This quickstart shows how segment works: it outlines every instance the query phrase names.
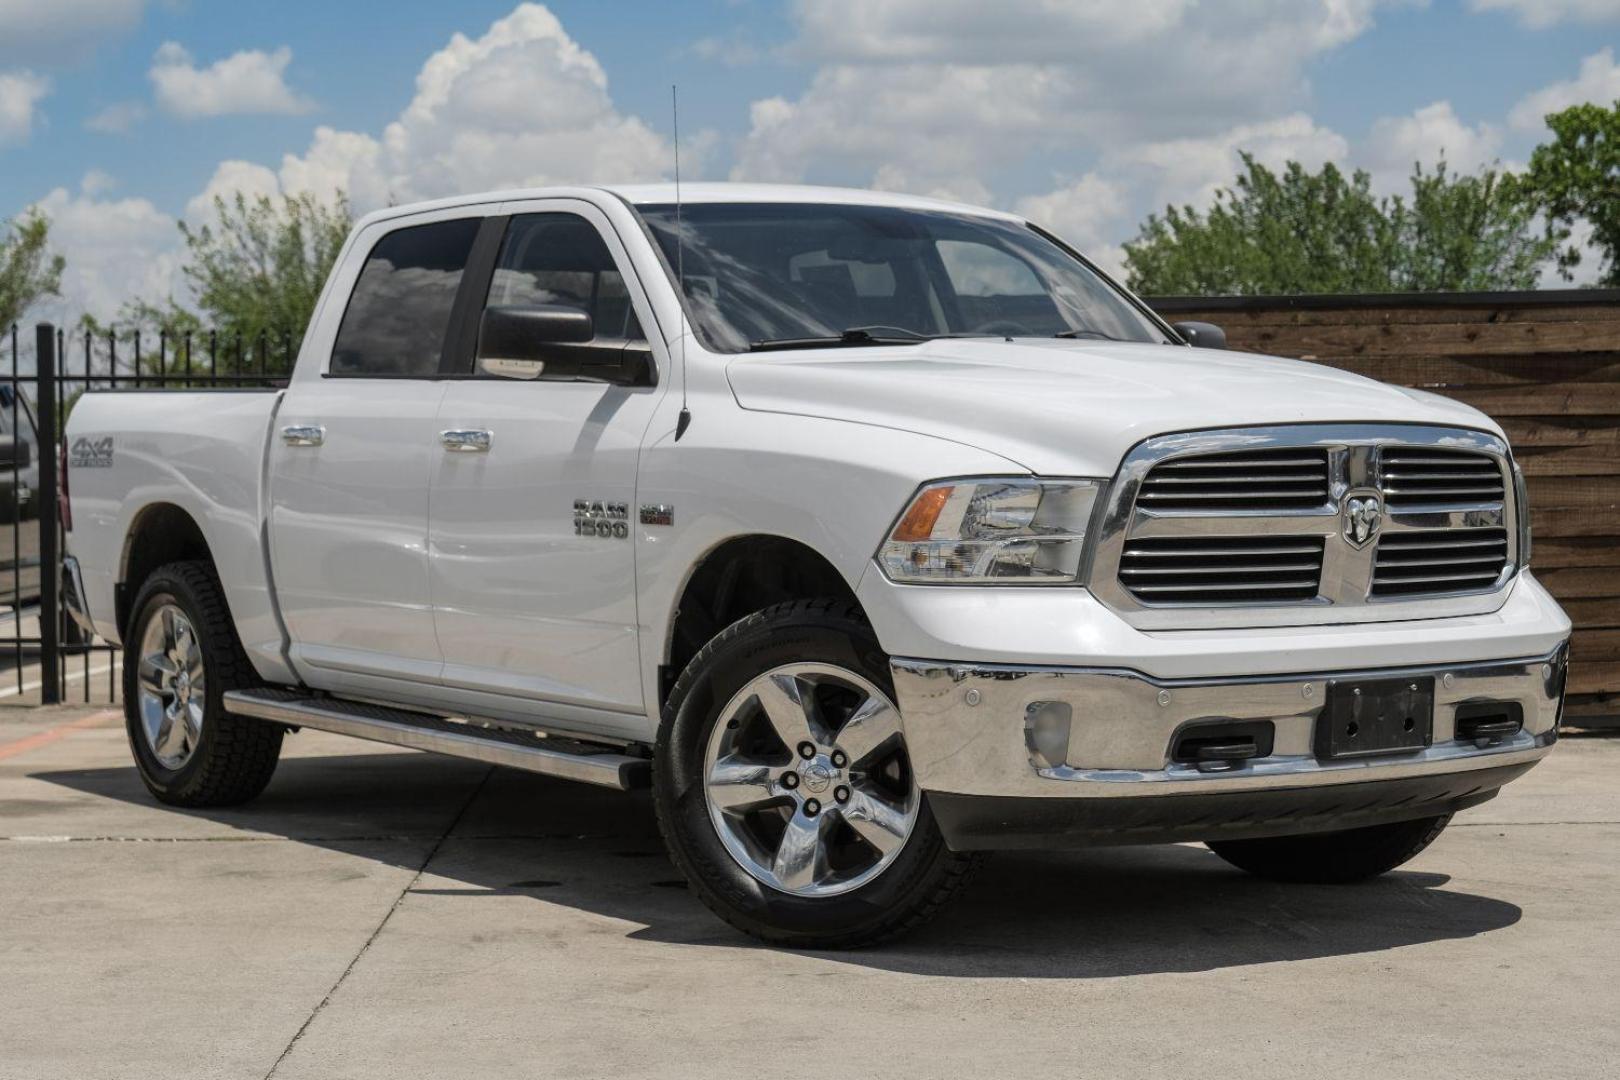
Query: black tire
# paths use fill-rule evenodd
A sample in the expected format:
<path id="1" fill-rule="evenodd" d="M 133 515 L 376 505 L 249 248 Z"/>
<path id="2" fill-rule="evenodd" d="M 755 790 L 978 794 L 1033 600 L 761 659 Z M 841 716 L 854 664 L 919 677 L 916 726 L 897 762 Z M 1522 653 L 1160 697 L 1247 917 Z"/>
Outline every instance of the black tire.
<path id="1" fill-rule="evenodd" d="M 1452 818 L 1451 814 L 1334 832 L 1260 839 L 1207 842 L 1208 848 L 1227 862 L 1256 876 L 1283 882 L 1318 884 L 1343 884 L 1366 880 L 1394 869 L 1418 855 L 1438 837 Z"/>
<path id="2" fill-rule="evenodd" d="M 678 680 L 665 707 L 654 759 L 654 796 L 660 829 L 672 858 L 698 897 L 725 922 L 769 944 L 801 948 L 840 949 L 873 944 L 915 929 L 933 917 L 969 880 L 980 859 L 949 851 L 924 799 L 912 832 L 893 862 L 873 880 L 842 895 L 810 898 L 777 891 L 751 876 L 727 851 L 710 820 L 703 786 L 703 754 L 722 707 L 750 680 L 780 665 L 805 662 L 836 664 L 859 674 L 893 698 L 888 660 L 857 606 L 844 601 L 816 600 L 785 603 L 748 616 L 726 629 L 695 656 Z"/>
<path id="3" fill-rule="evenodd" d="M 132 608 L 134 613 L 125 634 L 123 666 L 126 730 L 138 770 L 148 790 L 162 803 L 186 807 L 218 807 L 241 804 L 261 794 L 274 773 L 285 730 L 281 725 L 226 714 L 222 705 L 225 691 L 253 687 L 260 683 L 241 646 L 213 567 L 205 561 L 172 562 L 156 570 L 144 583 Z M 165 604 L 177 605 L 196 630 L 206 672 L 203 727 L 189 758 L 177 768 L 165 768 L 151 748 L 142 727 L 137 698 L 137 672 L 146 625 Z"/>

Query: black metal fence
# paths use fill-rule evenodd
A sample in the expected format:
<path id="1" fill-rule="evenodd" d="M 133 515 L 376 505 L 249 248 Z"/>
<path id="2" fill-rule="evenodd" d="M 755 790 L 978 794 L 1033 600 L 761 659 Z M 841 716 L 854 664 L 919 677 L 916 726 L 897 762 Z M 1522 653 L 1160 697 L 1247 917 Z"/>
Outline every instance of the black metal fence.
<path id="1" fill-rule="evenodd" d="M 0 661 L 13 669 L 0 672 L 0 703 L 116 702 L 120 695 L 120 656 L 117 647 L 86 634 L 71 618 L 62 604 L 61 577 L 66 508 L 60 486 L 65 457 L 62 435 L 74 404 L 83 393 L 125 389 L 151 390 L 280 385 L 293 365 L 297 342 L 291 333 L 236 333 L 126 329 L 91 329 L 69 332 L 39 323 L 31 340 L 14 324 L 0 341 L 0 350 L 9 355 L 9 373 L 0 374 L 0 503 L 8 519 L 0 522 L 0 621 Z"/>

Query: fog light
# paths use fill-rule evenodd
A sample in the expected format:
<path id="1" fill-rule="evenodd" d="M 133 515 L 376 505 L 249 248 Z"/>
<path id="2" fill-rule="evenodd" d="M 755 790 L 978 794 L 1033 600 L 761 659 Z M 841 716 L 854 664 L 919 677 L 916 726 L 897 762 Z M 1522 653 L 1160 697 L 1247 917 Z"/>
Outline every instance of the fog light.
<path id="1" fill-rule="evenodd" d="M 1026 707 L 1025 730 L 1026 744 L 1036 767 L 1042 769 L 1056 768 L 1067 763 L 1072 717 L 1071 705 L 1059 702 L 1033 702 Z"/>

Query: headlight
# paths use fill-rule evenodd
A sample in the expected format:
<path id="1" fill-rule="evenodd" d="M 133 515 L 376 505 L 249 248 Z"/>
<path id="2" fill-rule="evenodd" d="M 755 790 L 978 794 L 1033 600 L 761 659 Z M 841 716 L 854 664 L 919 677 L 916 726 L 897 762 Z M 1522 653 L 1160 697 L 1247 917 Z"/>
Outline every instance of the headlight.
<path id="1" fill-rule="evenodd" d="M 946 481 L 925 486 L 912 500 L 878 553 L 879 562 L 889 579 L 907 584 L 984 583 L 1057 584 L 1075 582 L 1080 572 L 1086 535 L 1100 486 L 1092 480 L 1041 481 L 1023 478 Z"/>

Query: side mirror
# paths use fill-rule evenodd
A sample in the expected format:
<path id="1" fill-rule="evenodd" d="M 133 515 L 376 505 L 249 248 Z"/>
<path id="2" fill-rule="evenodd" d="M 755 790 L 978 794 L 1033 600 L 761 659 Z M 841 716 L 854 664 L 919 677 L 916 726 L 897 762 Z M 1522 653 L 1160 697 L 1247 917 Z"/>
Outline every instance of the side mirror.
<path id="1" fill-rule="evenodd" d="M 595 335 L 591 317 L 583 310 L 557 305 L 490 307 L 483 313 L 478 350 L 478 366 L 483 373 L 510 378 L 537 379 L 546 369 L 553 345 L 587 343 Z"/>
<path id="2" fill-rule="evenodd" d="M 477 354 L 477 368 L 483 374 L 512 379 L 580 380 L 609 382 L 627 385 L 651 385 L 653 368 L 650 348 L 643 342 L 597 339 L 590 314 L 580 309 L 558 305 L 487 307 L 482 318 Z"/>
<path id="3" fill-rule="evenodd" d="M 1214 349 L 1225 349 L 1227 345 L 1225 333 L 1220 327 L 1210 323 L 1198 321 L 1184 321 L 1171 324 L 1173 328 L 1190 345 L 1194 347 Z"/>

